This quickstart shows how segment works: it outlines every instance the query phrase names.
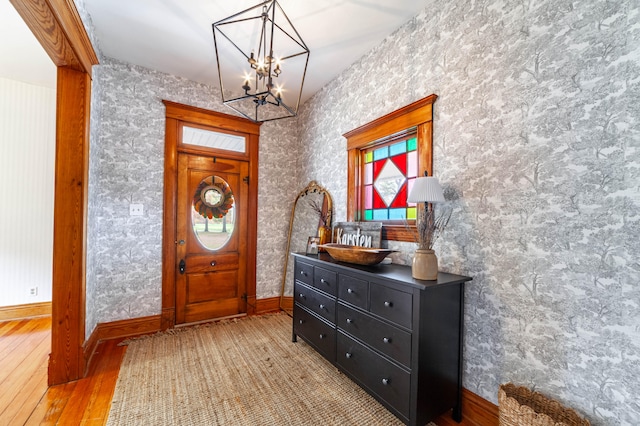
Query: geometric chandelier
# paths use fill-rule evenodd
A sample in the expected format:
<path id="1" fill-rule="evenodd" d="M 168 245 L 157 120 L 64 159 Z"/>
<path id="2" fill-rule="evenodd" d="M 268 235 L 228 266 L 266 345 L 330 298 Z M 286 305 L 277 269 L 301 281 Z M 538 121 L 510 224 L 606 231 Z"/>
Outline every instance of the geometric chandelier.
<path id="1" fill-rule="evenodd" d="M 261 122 L 274 120 L 296 116 L 300 102 L 310 51 L 276 0 L 268 0 L 213 24 L 214 42 L 223 103 L 250 120 Z"/>

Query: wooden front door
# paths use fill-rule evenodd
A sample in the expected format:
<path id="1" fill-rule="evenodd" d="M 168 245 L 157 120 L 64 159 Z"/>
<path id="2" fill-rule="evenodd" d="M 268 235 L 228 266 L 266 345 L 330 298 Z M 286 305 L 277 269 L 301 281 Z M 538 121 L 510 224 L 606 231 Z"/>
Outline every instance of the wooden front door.
<path id="1" fill-rule="evenodd" d="M 249 189 L 248 183 L 249 162 L 197 154 L 180 153 L 178 157 L 176 259 L 176 324 L 187 323 L 240 314 L 247 312 L 247 228 Z"/>

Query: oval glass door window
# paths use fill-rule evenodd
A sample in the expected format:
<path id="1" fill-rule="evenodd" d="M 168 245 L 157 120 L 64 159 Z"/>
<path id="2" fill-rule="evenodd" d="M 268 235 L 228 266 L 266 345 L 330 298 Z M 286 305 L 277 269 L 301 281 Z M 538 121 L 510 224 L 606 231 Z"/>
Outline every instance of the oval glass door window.
<path id="1" fill-rule="evenodd" d="M 213 251 L 220 249 L 229 241 L 233 233 L 235 222 L 235 207 L 233 193 L 227 182 L 219 176 L 209 176 L 201 181 L 194 194 L 192 202 L 193 209 L 191 210 L 193 230 L 201 246 Z"/>

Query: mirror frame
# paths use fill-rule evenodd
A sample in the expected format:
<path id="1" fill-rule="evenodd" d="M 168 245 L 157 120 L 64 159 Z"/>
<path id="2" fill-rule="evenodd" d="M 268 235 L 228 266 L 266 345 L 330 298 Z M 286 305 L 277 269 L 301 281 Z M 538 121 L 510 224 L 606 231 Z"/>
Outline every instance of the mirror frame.
<path id="1" fill-rule="evenodd" d="M 329 192 L 315 181 L 311 181 L 297 196 L 293 204 L 289 224 L 289 228 L 286 248 L 280 296 L 280 309 L 292 316 L 293 304 L 293 296 L 291 296 L 291 303 L 285 303 L 285 291 L 288 267 L 290 256 L 291 239 L 296 209 L 299 200 L 307 195 L 315 193 L 318 194 L 324 194 L 326 200 L 327 210 L 327 218 L 324 226 L 331 227 L 333 216 L 333 201 Z"/>

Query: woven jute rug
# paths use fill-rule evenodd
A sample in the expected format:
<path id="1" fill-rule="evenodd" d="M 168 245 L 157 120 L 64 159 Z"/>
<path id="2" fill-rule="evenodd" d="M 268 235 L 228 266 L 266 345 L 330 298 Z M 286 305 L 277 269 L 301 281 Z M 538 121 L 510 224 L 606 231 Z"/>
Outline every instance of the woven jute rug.
<path id="1" fill-rule="evenodd" d="M 182 329 L 128 342 L 128 346 L 118 378 L 107 425 L 340 425 L 402 425 L 399 420 L 301 340 L 291 343 L 291 318 L 285 314 L 272 314 L 225 321 L 208 325 Z"/>

